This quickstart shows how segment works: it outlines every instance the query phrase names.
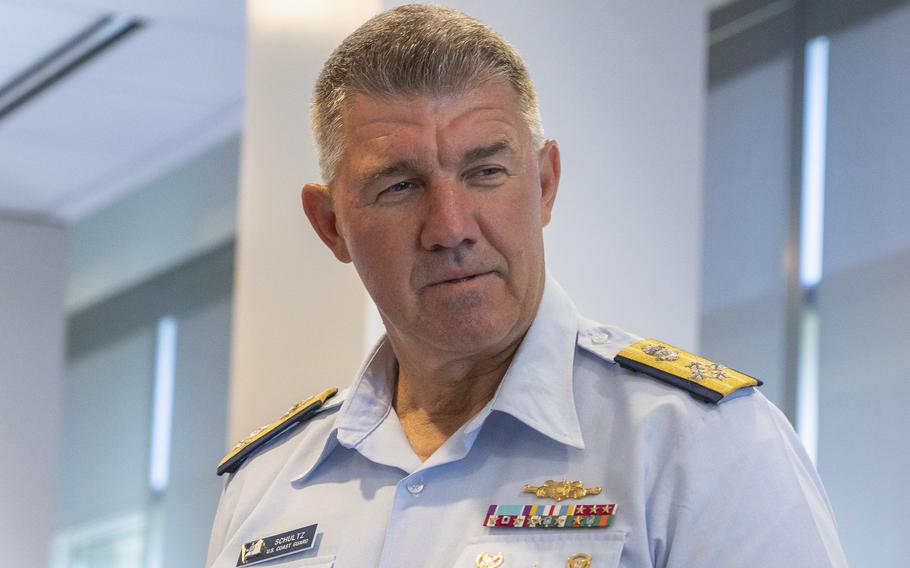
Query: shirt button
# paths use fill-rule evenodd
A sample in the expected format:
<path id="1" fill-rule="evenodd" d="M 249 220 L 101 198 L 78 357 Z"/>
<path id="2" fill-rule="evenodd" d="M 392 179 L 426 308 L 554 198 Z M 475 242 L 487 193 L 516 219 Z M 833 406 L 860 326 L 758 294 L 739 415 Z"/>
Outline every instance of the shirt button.
<path id="1" fill-rule="evenodd" d="M 423 491 L 424 487 L 423 481 L 419 479 L 415 479 L 410 481 L 407 485 L 407 489 L 411 494 L 415 496 L 419 494 Z"/>
<path id="2" fill-rule="evenodd" d="M 592 343 L 597 344 L 604 344 L 608 343 L 610 339 L 608 334 L 604 333 L 594 333 L 591 337 Z"/>

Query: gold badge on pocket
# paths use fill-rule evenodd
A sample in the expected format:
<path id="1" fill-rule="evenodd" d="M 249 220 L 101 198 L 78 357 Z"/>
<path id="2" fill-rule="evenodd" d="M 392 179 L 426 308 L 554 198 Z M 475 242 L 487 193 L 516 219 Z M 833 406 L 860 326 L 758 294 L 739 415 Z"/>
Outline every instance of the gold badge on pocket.
<path id="1" fill-rule="evenodd" d="M 569 568 L 590 568 L 592 561 L 592 557 L 588 554 L 579 552 L 574 554 L 568 558 L 566 566 Z"/>
<path id="2" fill-rule="evenodd" d="M 542 485 L 537 487 L 526 483 L 523 487 L 524 492 L 533 493 L 538 497 L 552 499 L 558 502 L 567 499 L 581 499 L 589 495 L 597 495 L 601 493 L 602 487 L 595 487 L 585 488 L 581 481 L 574 481 L 570 482 L 566 480 L 558 481 L 552 480 L 548 480 Z"/>
<path id="3" fill-rule="evenodd" d="M 503 562 L 504 557 L 501 552 L 495 554 L 487 552 L 480 552 L 476 558 L 475 565 L 478 568 L 498 568 Z"/>

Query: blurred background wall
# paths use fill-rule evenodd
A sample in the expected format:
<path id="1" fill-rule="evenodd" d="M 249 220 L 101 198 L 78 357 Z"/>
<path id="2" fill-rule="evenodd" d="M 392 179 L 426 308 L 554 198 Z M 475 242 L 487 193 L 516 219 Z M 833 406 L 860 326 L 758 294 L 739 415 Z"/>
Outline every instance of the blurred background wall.
<path id="1" fill-rule="evenodd" d="M 311 232 L 298 202 L 301 185 L 319 179 L 306 116 L 310 89 L 323 60 L 341 39 L 369 16 L 398 3 L 378 0 L 111 1 L 0 0 L 0 422 L 6 435 L 0 445 L 0 549 L 34 550 L 33 565 L 61 568 L 201 566 L 220 485 L 213 466 L 232 443 L 318 389 L 349 384 L 364 352 L 383 331 L 375 310 L 349 266 L 338 264 Z M 765 379 L 764 393 L 786 412 L 813 453 L 835 508 L 851 566 L 900 566 L 904 511 L 910 504 L 901 474 L 910 460 L 902 435 L 909 425 L 901 410 L 910 398 L 900 350 L 910 339 L 910 232 L 903 226 L 910 210 L 906 159 L 910 3 L 903 1 L 570 2 L 446 2 L 494 26 L 524 54 L 538 89 L 545 129 L 563 149 L 563 178 L 553 222 L 545 232 L 548 266 L 586 315 L 695 350 Z"/>
<path id="2" fill-rule="evenodd" d="M 0 454 L 3 463 L 0 488 L 0 533 L 4 534 L 2 544 L 36 551 L 36 559 L 42 567 L 47 564 L 47 553 L 53 534 L 56 505 L 53 488 L 61 469 L 58 458 L 61 421 L 64 337 L 63 299 L 65 280 L 66 232 L 58 226 L 0 218 L 0 355 L 0 438 Z"/>

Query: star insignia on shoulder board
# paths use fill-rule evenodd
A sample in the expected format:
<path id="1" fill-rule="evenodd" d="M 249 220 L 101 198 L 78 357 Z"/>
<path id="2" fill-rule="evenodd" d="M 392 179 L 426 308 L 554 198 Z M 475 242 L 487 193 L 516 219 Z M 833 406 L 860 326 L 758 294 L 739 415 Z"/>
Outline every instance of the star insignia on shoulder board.
<path id="1" fill-rule="evenodd" d="M 693 361 L 686 365 L 686 367 L 691 370 L 688 378 L 693 379 L 698 381 L 702 381 L 708 377 L 708 372 L 705 364 L 697 361 Z"/>
<path id="2" fill-rule="evenodd" d="M 675 361 L 679 359 L 679 353 L 676 351 L 660 345 L 654 344 L 647 344 L 642 347 L 643 352 L 654 357 L 658 361 Z"/>
<path id="3" fill-rule="evenodd" d="M 726 371 L 728 369 L 724 365 L 716 363 L 712 363 L 709 368 L 712 377 L 719 380 L 721 380 L 731 377 Z"/>

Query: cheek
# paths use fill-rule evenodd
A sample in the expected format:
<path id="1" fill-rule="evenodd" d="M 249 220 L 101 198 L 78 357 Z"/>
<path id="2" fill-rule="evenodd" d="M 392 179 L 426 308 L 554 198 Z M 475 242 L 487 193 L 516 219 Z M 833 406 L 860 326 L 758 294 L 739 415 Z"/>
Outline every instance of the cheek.
<path id="1" fill-rule="evenodd" d="M 517 253 L 528 247 L 532 247 L 535 241 L 539 239 L 543 226 L 541 219 L 542 212 L 538 203 L 528 199 L 524 199 L 510 203 L 507 207 L 501 208 L 495 218 L 489 220 L 488 225 L 492 234 L 496 235 L 496 240 L 512 249 Z"/>
<path id="2" fill-rule="evenodd" d="M 381 267 L 391 267 L 395 260 L 383 252 L 388 250 L 387 244 L 382 238 L 382 234 L 363 234 L 354 239 L 348 241 L 353 261 L 359 273 L 372 280 L 382 276 Z"/>
<path id="3" fill-rule="evenodd" d="M 407 284 L 409 273 L 406 250 L 402 246 L 399 236 L 394 231 L 361 229 L 356 232 L 356 236 L 350 234 L 347 242 L 355 268 L 370 294 L 378 303 L 380 299 L 393 296 Z"/>

